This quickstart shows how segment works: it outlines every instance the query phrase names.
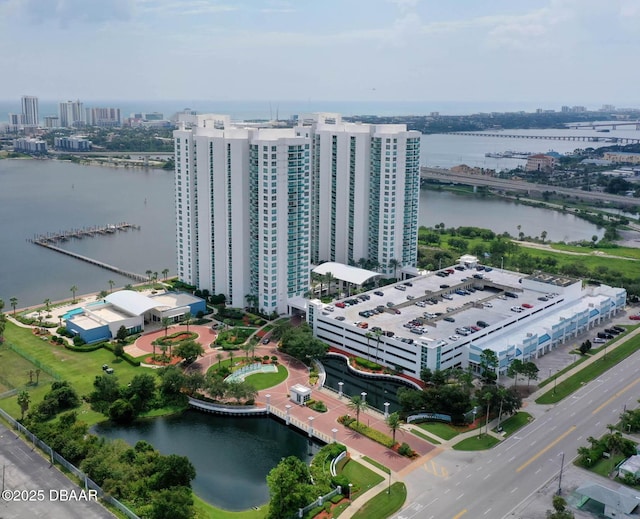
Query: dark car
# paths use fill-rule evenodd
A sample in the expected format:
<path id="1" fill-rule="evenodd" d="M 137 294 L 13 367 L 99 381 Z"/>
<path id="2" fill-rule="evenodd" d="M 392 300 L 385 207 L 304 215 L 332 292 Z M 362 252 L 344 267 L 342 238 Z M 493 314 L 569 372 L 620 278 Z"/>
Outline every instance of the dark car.
<path id="1" fill-rule="evenodd" d="M 476 322 L 477 326 L 482 327 L 480 328 L 485 328 L 489 326 L 490 325 L 486 322 L 482 320 L 480 320 Z"/>
<path id="2" fill-rule="evenodd" d="M 605 332 L 598 332 L 597 335 L 598 338 L 609 340 L 613 339 L 614 337 L 613 335 Z"/>
<path id="3" fill-rule="evenodd" d="M 269 344 L 270 340 L 269 338 L 265 338 L 262 340 L 262 344 L 267 345 L 265 344 Z"/>
<path id="4" fill-rule="evenodd" d="M 449 322 L 455 322 L 455 319 L 453 317 L 447 316 L 448 317 L 444 317 L 443 320 Z"/>
<path id="5" fill-rule="evenodd" d="M 380 296 L 383 296 L 384 295 L 382 291 L 376 291 L 375 290 L 374 295 Z"/>
<path id="6" fill-rule="evenodd" d="M 608 329 L 604 329 L 604 332 L 609 334 L 612 335 L 619 335 L 617 334 L 621 333 L 614 328 L 606 328 Z"/>
<path id="7" fill-rule="evenodd" d="M 616 326 L 618 325 L 612 327 L 612 328 L 620 333 L 622 333 L 626 332 L 626 329 L 620 326 Z"/>
<path id="8" fill-rule="evenodd" d="M 447 284 L 441 284 L 440 287 L 441 289 L 445 289 L 451 287 Z"/>

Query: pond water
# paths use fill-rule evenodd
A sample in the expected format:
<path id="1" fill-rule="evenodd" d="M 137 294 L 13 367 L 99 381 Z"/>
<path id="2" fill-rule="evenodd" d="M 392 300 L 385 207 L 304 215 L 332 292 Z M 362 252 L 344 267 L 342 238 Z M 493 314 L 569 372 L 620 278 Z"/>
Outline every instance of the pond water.
<path id="1" fill-rule="evenodd" d="M 400 409 L 397 397 L 397 390 L 401 387 L 408 387 L 413 388 L 413 386 L 391 379 L 383 380 L 364 377 L 350 371 L 344 359 L 337 357 L 327 356 L 321 361 L 327 374 L 325 385 L 338 391 L 339 389 L 339 382 L 343 382 L 343 393 L 349 397 L 361 394 L 364 390 L 367 394 L 366 398 L 367 404 L 383 412 L 384 412 L 384 402 L 390 402 L 389 412 L 394 412 Z"/>
<path id="2" fill-rule="evenodd" d="M 121 438 L 133 446 L 138 440 L 146 440 L 163 454 L 175 454 L 187 456 L 196 469 L 196 477 L 192 484 L 193 490 L 198 496 L 220 508 L 236 511 L 264 505 L 270 499 L 265 476 L 284 457 L 294 455 L 308 463 L 321 445 L 275 419 L 266 417 L 231 417 L 208 414 L 195 411 L 187 411 L 181 414 L 141 421 L 129 426 L 118 426 L 110 424 L 99 424 L 92 429 L 95 434 L 111 439 Z"/>

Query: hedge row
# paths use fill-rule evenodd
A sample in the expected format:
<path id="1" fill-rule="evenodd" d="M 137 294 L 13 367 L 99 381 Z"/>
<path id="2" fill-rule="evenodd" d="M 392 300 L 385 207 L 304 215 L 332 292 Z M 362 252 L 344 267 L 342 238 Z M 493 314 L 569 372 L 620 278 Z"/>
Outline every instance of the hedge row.
<path id="1" fill-rule="evenodd" d="M 64 344 L 65 349 L 76 352 L 92 352 L 102 348 L 107 343 L 103 342 L 97 342 L 99 343 L 81 345 L 81 346 L 72 345 L 67 343 Z"/>
<path id="2" fill-rule="evenodd" d="M 141 362 L 135 359 L 128 354 L 124 353 L 121 358 L 131 365 L 135 367 L 136 367 L 140 366 Z M 110 343 L 105 343 L 101 345 L 105 349 L 113 353 L 114 352 L 114 348 L 112 344 Z"/>
<path id="3" fill-rule="evenodd" d="M 392 438 L 384 434 L 377 430 L 358 422 L 353 418 L 344 416 L 339 418 L 339 422 L 353 430 L 379 443 L 388 448 L 392 448 L 395 444 Z"/>

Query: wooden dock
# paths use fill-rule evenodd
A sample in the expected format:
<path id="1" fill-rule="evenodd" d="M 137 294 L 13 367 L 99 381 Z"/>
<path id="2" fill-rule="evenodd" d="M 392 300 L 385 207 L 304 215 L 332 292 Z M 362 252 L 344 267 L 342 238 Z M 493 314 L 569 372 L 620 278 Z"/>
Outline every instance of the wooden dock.
<path id="1" fill-rule="evenodd" d="M 115 266 L 106 263 L 59 247 L 53 244 L 59 242 L 63 242 L 72 238 L 79 239 L 85 237 L 110 234 L 120 231 L 126 231 L 130 229 L 139 229 L 141 227 L 124 222 L 118 224 L 114 224 L 98 227 L 89 227 L 39 235 L 35 235 L 33 239 L 28 239 L 30 242 L 99 267 L 111 271 L 139 282 L 147 281 L 148 277 L 144 275 L 127 271 Z"/>
<path id="2" fill-rule="evenodd" d="M 63 242 L 73 238 L 77 239 L 81 239 L 85 237 L 92 237 L 98 235 L 106 235 L 115 233 L 119 231 L 139 230 L 140 226 L 124 222 L 114 224 L 110 224 L 102 226 L 85 227 L 81 228 L 36 235 L 28 241 L 39 244 L 46 243 L 55 243 L 61 241 Z"/>

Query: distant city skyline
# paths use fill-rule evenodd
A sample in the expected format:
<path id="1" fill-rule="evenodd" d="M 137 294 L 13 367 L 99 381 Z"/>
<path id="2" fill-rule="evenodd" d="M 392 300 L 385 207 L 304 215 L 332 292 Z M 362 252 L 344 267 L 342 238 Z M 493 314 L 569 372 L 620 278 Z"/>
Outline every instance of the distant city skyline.
<path id="1" fill-rule="evenodd" d="M 432 0 L 364 0 L 308 2 L 281 0 L 104 0 L 95 3 L 76 0 L 0 0 L 0 45 L 13 50 L 0 56 L 0 65 L 5 72 L 0 97 L 6 100 L 32 94 L 43 100 L 136 100 L 198 99 L 223 101 L 244 100 L 358 101 L 362 102 L 411 101 L 518 104 L 558 110 L 563 105 L 584 105 L 594 108 L 610 103 L 618 107 L 640 106 L 640 95 L 637 90 L 640 70 L 629 65 L 640 49 L 636 29 L 640 24 L 640 3 L 635 0 L 507 0 L 439 2 Z"/>

